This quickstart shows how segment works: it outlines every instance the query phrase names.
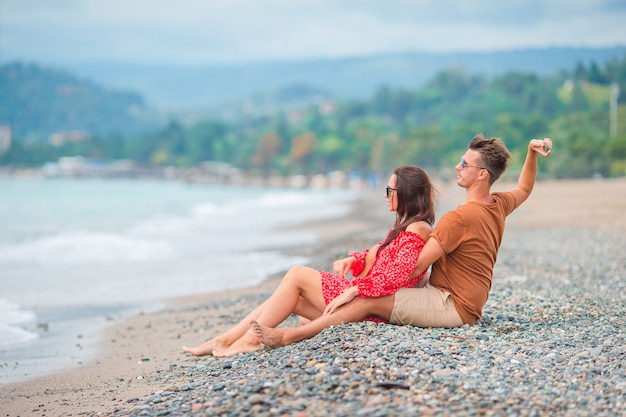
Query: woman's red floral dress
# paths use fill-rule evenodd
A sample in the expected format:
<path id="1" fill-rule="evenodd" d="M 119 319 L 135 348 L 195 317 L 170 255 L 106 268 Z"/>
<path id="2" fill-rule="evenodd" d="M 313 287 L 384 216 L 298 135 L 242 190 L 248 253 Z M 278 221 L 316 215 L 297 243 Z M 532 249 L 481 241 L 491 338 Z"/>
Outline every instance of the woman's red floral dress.
<path id="1" fill-rule="evenodd" d="M 333 273 L 325 271 L 319 271 L 321 275 L 322 291 L 326 305 L 349 287 L 358 286 L 358 293 L 360 298 L 368 298 L 379 297 L 394 294 L 399 288 L 412 288 L 424 276 L 425 272 L 410 280 L 419 255 L 426 242 L 420 235 L 407 231 L 401 231 L 399 235 L 385 247 L 379 250 L 376 258 L 372 266 L 366 275 L 352 279 L 343 278 Z M 354 277 L 363 270 L 368 249 L 362 252 L 354 252 L 349 255 L 356 258 L 356 262 L 352 266 L 351 272 Z M 367 321 L 386 322 L 376 317 L 367 317 Z"/>

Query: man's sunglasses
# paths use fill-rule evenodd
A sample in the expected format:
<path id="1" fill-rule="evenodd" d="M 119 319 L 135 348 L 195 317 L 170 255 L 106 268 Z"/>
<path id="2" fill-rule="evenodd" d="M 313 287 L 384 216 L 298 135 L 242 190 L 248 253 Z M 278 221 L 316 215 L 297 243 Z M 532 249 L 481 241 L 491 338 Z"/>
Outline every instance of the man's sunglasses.
<path id="1" fill-rule="evenodd" d="M 463 171 L 466 167 L 471 167 L 480 169 L 484 169 L 491 174 L 491 171 L 485 167 L 478 166 L 469 164 L 462 158 L 460 162 Z"/>

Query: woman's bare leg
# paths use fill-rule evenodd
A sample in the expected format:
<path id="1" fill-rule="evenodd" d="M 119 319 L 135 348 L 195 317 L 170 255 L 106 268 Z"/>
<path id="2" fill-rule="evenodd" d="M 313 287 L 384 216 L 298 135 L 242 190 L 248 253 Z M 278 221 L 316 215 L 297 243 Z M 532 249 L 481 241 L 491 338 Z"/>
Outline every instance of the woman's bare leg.
<path id="1" fill-rule="evenodd" d="M 261 345 L 257 338 L 252 332 L 248 332 L 251 319 L 268 327 L 274 327 L 281 323 L 292 313 L 300 314 L 311 319 L 321 316 L 325 307 L 322 291 L 321 278 L 319 271 L 303 266 L 297 266 L 290 269 L 270 298 L 235 326 L 238 330 L 230 333 L 231 336 L 238 335 L 240 336 L 225 348 L 212 348 L 213 355 L 220 357 L 229 357 L 241 353 L 245 353 L 259 349 Z"/>
<path id="2" fill-rule="evenodd" d="M 290 328 L 272 328 L 264 325 L 255 320 L 251 320 L 250 327 L 258 342 L 270 348 L 275 348 L 283 346 L 313 337 L 324 329 L 334 325 L 338 325 L 342 323 L 353 322 L 358 321 L 373 315 L 389 320 L 393 307 L 394 299 L 394 295 L 382 297 L 365 299 L 357 298 L 337 310 L 331 314 L 325 314 L 307 324 L 298 327 Z"/>
<path id="3" fill-rule="evenodd" d="M 214 353 L 226 351 L 232 344 L 243 336 L 249 330 L 250 324 L 250 320 L 257 320 L 262 310 L 265 309 L 269 299 L 259 306 L 237 324 L 227 331 L 195 347 L 190 348 L 183 346 L 182 351 L 197 356 L 201 356 L 210 355 Z M 320 316 L 320 311 L 312 304 L 300 296 L 300 298 L 294 313 L 298 314 L 304 319 L 309 321 Z"/>
<path id="4" fill-rule="evenodd" d="M 224 350 L 229 347 L 244 334 L 249 330 L 249 320 L 256 320 L 266 304 L 268 300 L 266 300 L 237 324 L 225 332 L 195 347 L 190 348 L 183 346 L 182 351 L 186 353 L 190 353 L 196 356 L 212 355 L 214 351 Z"/>

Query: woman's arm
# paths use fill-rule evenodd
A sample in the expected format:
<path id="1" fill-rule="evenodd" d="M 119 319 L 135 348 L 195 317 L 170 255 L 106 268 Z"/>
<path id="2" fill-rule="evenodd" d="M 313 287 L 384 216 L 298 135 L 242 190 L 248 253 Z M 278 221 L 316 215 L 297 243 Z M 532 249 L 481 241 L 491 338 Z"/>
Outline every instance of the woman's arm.
<path id="1" fill-rule="evenodd" d="M 409 285 L 409 281 L 416 281 L 417 277 L 411 278 L 412 274 L 421 251 L 425 243 L 424 239 L 420 235 L 407 231 L 400 234 L 386 247 L 381 252 L 377 261 L 367 275 L 358 278 L 353 281 L 358 289 L 358 296 L 362 298 L 367 298 L 378 297 L 393 294 L 400 288 Z"/>
<path id="2" fill-rule="evenodd" d="M 361 265 L 354 264 L 351 270 L 351 272 L 354 277 L 358 277 L 366 275 L 372 267 L 375 261 L 380 243 L 373 246 L 368 250 L 366 251 L 366 255 Z"/>
<path id="3" fill-rule="evenodd" d="M 358 289 L 358 296 L 365 298 L 378 297 L 395 293 L 399 288 L 407 286 L 411 281 L 415 282 L 417 277 L 411 277 L 421 251 L 432 230 L 430 224 L 420 221 L 411 223 L 407 228 L 385 247 L 381 251 L 371 270 L 365 275 L 359 277 L 354 280 L 355 285 Z"/>
<path id="4" fill-rule="evenodd" d="M 365 275 L 357 277 L 353 281 L 356 285 L 349 287 L 327 305 L 324 314 L 330 314 L 343 305 L 348 303 L 358 296 L 362 298 L 369 298 L 378 297 L 395 293 L 398 289 L 408 284 L 420 251 L 424 244 L 424 236 L 428 237 L 431 226 L 424 222 L 417 222 L 425 225 L 418 225 L 414 223 L 407 228 L 407 233 L 402 233 L 380 251 L 379 257 L 369 272 Z"/>

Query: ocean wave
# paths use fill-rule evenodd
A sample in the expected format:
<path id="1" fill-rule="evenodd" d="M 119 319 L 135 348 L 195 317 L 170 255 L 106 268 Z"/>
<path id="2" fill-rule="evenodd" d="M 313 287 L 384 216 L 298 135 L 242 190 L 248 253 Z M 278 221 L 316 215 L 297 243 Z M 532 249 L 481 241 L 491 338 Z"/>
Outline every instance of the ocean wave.
<path id="1" fill-rule="evenodd" d="M 34 240 L 17 243 L 2 245 L 0 252 L 0 261 L 7 262 L 24 262 L 55 265 L 72 265 L 94 263 L 137 262 L 168 258 L 172 256 L 173 250 L 167 242 L 134 237 L 111 233 L 78 231 L 42 237 Z"/>
<path id="2" fill-rule="evenodd" d="M 26 343 L 39 338 L 37 334 L 16 326 L 7 325 L 0 322 L 0 347 L 4 348 L 18 345 Z"/>
<path id="3" fill-rule="evenodd" d="M 18 345 L 38 338 L 38 334 L 26 330 L 19 325 L 30 323 L 36 321 L 36 316 L 34 312 L 20 309 L 19 305 L 6 299 L 0 299 L 0 347 L 6 347 Z"/>
<path id="4" fill-rule="evenodd" d="M 229 235 L 237 235 L 246 240 L 274 228 L 289 226 L 300 223 L 337 217 L 346 215 L 356 194 L 349 192 L 324 192 L 293 190 L 267 191 L 247 197 L 238 196 L 224 197 L 223 202 L 201 202 L 191 205 L 185 214 L 157 215 L 142 219 L 129 229 L 129 234 L 141 237 L 160 238 L 168 241 L 183 237 L 188 241 L 194 240 L 200 241 L 203 246 L 212 247 L 211 241 L 224 241 L 229 239 Z M 217 247 L 216 250 L 223 250 L 223 247 Z"/>

